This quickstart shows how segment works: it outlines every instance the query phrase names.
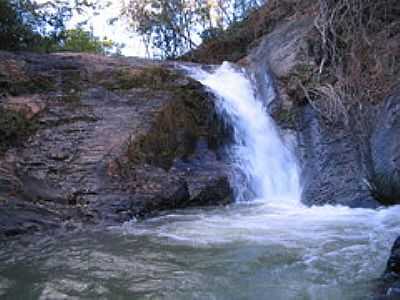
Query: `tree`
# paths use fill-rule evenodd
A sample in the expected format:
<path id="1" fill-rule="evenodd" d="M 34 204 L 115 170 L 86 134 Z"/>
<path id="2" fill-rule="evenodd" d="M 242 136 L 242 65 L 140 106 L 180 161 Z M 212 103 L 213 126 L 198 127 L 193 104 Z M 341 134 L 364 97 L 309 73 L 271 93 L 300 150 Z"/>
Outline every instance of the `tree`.
<path id="1" fill-rule="evenodd" d="M 129 0 L 122 13 L 128 16 L 132 21 L 133 28 L 142 36 L 144 41 L 147 46 L 159 49 L 162 57 L 176 57 L 184 53 L 189 50 L 196 48 L 203 38 L 210 38 L 227 27 L 236 22 L 242 20 L 250 10 L 264 2 L 264 0 Z"/>
<path id="2" fill-rule="evenodd" d="M 67 30 L 62 33 L 63 36 L 61 40 L 60 45 L 57 50 L 58 51 L 86 52 L 91 53 L 104 54 L 119 53 L 122 46 L 105 37 L 101 39 L 93 35 L 93 32 L 84 30 L 79 28 L 75 29 Z"/>
<path id="3" fill-rule="evenodd" d="M 90 8 L 94 7 L 95 3 L 87 0 L 77 0 L 73 1 L 59 0 L 48 1 L 39 5 L 35 0 L 0 0 L 0 41 L 1 39 L 0 49 L 13 51 L 18 50 L 43 51 L 51 51 L 60 41 L 65 31 L 65 22 L 71 17 L 74 10 L 79 12 L 86 8 Z"/>

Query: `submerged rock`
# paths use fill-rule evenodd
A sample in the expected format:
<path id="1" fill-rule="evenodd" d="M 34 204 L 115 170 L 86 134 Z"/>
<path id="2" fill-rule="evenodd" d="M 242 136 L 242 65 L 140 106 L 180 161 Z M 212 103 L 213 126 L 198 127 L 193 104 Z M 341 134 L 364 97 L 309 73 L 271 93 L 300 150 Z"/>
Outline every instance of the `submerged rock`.
<path id="1" fill-rule="evenodd" d="M 64 223 L 112 223 L 126 221 L 135 216 L 142 217 L 153 215 L 162 210 L 193 206 L 225 204 L 233 200 L 228 180 L 228 169 L 223 157 L 223 147 L 216 142 L 216 136 L 226 134 L 216 115 L 212 99 L 197 83 L 173 70 L 167 65 L 148 60 L 129 58 L 112 58 L 93 55 L 68 53 L 48 55 L 0 53 L 0 61 L 15 62 L 11 66 L 0 70 L 4 80 L 0 109 L 4 116 L 9 116 L 10 112 L 19 114 L 25 119 L 36 124 L 35 130 L 20 135 L 17 127 L 15 136 L 16 142 L 6 144 L 0 158 L 0 235 L 14 235 L 40 229 L 57 227 Z M 16 86 L 20 80 L 23 84 Z"/>

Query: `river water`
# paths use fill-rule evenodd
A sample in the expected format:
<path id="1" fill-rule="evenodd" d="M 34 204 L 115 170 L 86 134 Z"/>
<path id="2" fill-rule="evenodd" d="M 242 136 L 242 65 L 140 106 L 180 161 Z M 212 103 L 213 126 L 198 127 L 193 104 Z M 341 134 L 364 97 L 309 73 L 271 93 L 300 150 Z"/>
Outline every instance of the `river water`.
<path id="1" fill-rule="evenodd" d="M 228 153 L 235 166 L 231 182 L 235 187 L 236 203 L 226 207 L 169 211 L 158 217 L 139 222 L 133 220 L 121 226 L 98 230 L 80 230 L 51 236 L 38 236 L 0 245 L 0 298 L 13 299 L 272 299 L 366 299 L 372 295 L 376 280 L 384 270 L 391 245 L 400 231 L 399 207 L 377 210 L 327 206 L 307 208 L 300 203 L 301 189 L 298 167 L 289 145 L 283 141 L 249 80 L 240 70 L 227 63 L 211 73 L 195 69 L 190 70 L 192 76 L 203 83 L 215 94 L 219 112 L 234 128 L 234 144 Z"/>

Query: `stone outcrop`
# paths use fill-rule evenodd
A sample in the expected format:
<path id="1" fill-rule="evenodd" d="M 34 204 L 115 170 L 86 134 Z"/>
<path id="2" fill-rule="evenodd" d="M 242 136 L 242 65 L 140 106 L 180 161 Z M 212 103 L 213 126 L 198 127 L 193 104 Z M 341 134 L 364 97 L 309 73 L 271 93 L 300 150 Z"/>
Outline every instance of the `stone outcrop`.
<path id="1" fill-rule="evenodd" d="M 4 119 L 9 126 L 2 127 L 9 136 L 5 141 L 0 138 L 0 236 L 9 236 L 45 228 L 56 228 L 62 226 L 76 226 L 81 223 L 93 224 L 122 222 L 134 217 L 145 217 L 166 209 L 173 209 L 195 206 L 226 204 L 232 200 L 228 177 L 227 164 L 224 160 L 223 151 L 215 138 L 224 131 L 216 115 L 210 95 L 203 91 L 200 85 L 171 68 L 171 64 L 131 58 L 112 58 L 93 55 L 68 53 L 48 55 L 24 54 L 13 54 L 2 52 L 0 56 L 0 84 L 2 96 L 0 100 L 0 122 Z"/>

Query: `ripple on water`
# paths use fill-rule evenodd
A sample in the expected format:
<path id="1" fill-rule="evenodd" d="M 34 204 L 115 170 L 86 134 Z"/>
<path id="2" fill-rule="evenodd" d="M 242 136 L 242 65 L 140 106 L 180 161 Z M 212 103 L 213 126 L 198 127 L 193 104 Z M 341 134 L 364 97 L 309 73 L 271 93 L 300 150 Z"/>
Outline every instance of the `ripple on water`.
<path id="1" fill-rule="evenodd" d="M 227 208 L 199 209 L 180 211 L 142 222 L 135 222 L 101 232 L 97 231 L 78 232 L 50 238 L 37 239 L 29 244 L 11 243 L 0 249 L 0 296 L 9 299 L 134 299 L 263 299 L 266 294 L 270 299 L 355 299 L 367 296 L 374 285 L 370 282 L 382 274 L 391 244 L 400 231 L 400 220 L 394 217 L 400 213 L 400 207 L 377 211 L 336 207 L 310 208 L 299 207 L 293 208 L 257 204 L 253 205 L 234 205 Z"/>

